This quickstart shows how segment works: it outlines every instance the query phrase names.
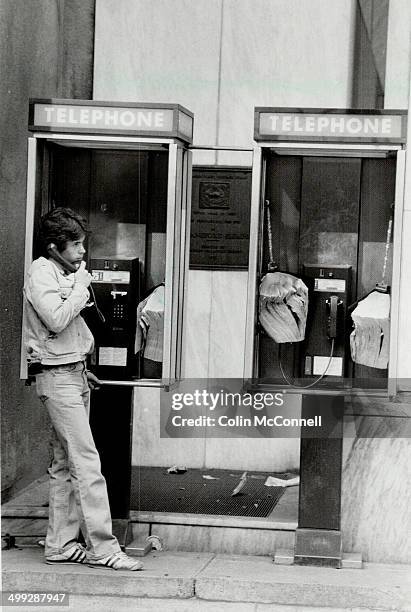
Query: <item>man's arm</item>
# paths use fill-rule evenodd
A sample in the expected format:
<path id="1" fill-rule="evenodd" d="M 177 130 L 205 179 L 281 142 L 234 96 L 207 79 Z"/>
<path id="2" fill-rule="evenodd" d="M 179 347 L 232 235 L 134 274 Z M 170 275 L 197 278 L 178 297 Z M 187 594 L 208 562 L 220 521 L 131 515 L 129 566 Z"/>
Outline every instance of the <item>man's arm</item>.
<path id="1" fill-rule="evenodd" d="M 75 272 L 75 282 L 71 293 L 64 301 L 61 296 L 61 290 L 58 282 L 52 269 L 45 266 L 34 271 L 31 276 L 29 283 L 29 293 L 28 298 L 40 318 L 49 330 L 56 333 L 63 331 L 72 320 L 79 314 L 86 304 L 89 298 L 89 293 L 86 283 L 86 278 L 78 277 Z M 82 272 L 85 272 L 83 265 Z"/>

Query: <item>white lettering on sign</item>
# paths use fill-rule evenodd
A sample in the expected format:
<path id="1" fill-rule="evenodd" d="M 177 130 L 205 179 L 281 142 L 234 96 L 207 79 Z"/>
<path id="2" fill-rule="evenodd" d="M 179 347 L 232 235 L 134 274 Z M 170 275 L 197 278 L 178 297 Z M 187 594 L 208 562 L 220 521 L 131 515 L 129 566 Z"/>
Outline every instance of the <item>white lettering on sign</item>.
<path id="1" fill-rule="evenodd" d="M 333 117 L 332 116 L 330 126 L 331 124 L 331 130 L 337 132 L 335 133 L 340 133 L 345 130 L 344 129 L 344 118 L 339 118 Z"/>
<path id="2" fill-rule="evenodd" d="M 55 110 L 55 108 L 51 107 L 44 107 L 44 111 L 46 115 L 46 122 L 49 123 L 52 121 L 52 116 Z"/>
<path id="3" fill-rule="evenodd" d="M 106 109 L 105 114 L 105 124 L 108 126 L 117 125 L 118 121 L 118 111 L 116 110 L 111 111 Z"/>
<path id="4" fill-rule="evenodd" d="M 306 135 L 312 137 L 318 136 L 331 137 L 373 138 L 403 138 L 403 119 L 401 115 L 361 115 L 330 113 L 324 114 L 306 113 L 283 113 L 259 112 L 259 134 L 263 136 L 274 135 L 279 136 L 284 135 L 302 137 Z"/>
<path id="5" fill-rule="evenodd" d="M 79 118 L 80 124 L 87 125 L 89 121 L 89 110 L 87 109 L 82 109 L 84 108 L 80 109 L 80 120 Z"/>
<path id="6" fill-rule="evenodd" d="M 97 125 L 99 122 L 103 120 L 104 115 L 103 110 L 99 109 L 92 109 L 91 112 L 91 122 L 93 125 Z"/>
<path id="7" fill-rule="evenodd" d="M 378 119 L 374 119 L 366 118 L 364 122 L 364 124 L 367 130 L 371 133 L 377 134 L 378 132 Z M 384 131 L 384 119 L 381 123 L 381 130 Z M 389 119 L 389 124 L 391 123 Z"/>
<path id="8" fill-rule="evenodd" d="M 85 127 L 89 126 L 100 129 L 109 129 L 155 131 L 173 131 L 173 109 L 153 109 L 100 107 L 76 105 L 48 105 L 37 103 L 34 108 L 34 125 L 43 127 L 68 128 L 78 126 Z"/>
<path id="9" fill-rule="evenodd" d="M 155 125 L 160 128 L 164 127 L 164 116 L 162 112 L 157 112 L 155 118 Z"/>
<path id="10" fill-rule="evenodd" d="M 304 127 L 303 128 L 302 122 L 298 121 L 296 121 L 295 126 L 296 131 L 303 131 Z M 299 119 L 301 118 L 296 118 Z"/>
<path id="11" fill-rule="evenodd" d="M 56 117 L 56 121 L 60 123 L 64 123 L 68 120 L 66 119 L 67 113 L 67 108 L 61 107 L 57 109 Z"/>
<path id="12" fill-rule="evenodd" d="M 391 127 L 391 119 L 387 117 L 382 119 L 382 132 L 388 134 L 390 133 Z"/>
<path id="13" fill-rule="evenodd" d="M 317 128 L 318 132 L 320 133 L 328 126 L 330 122 L 329 118 L 325 117 L 321 117 L 318 119 Z"/>
<path id="14" fill-rule="evenodd" d="M 274 132 L 277 128 L 277 123 L 279 119 L 278 115 L 271 115 L 269 119 L 270 119 L 271 123 L 271 128 Z"/>
<path id="15" fill-rule="evenodd" d="M 312 132 L 315 130 L 315 126 L 314 117 L 306 117 L 305 125 L 306 131 L 311 132 Z"/>

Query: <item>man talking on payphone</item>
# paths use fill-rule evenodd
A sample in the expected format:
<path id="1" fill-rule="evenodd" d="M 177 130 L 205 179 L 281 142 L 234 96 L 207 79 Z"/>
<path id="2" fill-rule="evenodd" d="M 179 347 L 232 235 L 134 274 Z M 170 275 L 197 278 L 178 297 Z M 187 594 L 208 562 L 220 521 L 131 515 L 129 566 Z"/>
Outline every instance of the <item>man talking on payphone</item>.
<path id="1" fill-rule="evenodd" d="M 42 217 L 40 230 L 42 243 L 47 256 L 36 259 L 31 265 L 24 289 L 25 324 L 24 335 L 30 372 L 35 374 L 37 394 L 48 411 L 53 427 L 53 459 L 50 468 L 49 522 L 45 545 L 45 556 L 47 564 L 86 564 L 92 567 L 135 571 L 144 567 L 141 562 L 128 556 L 121 551 L 118 541 L 112 533 L 112 523 L 105 479 L 101 473 L 100 460 L 89 425 L 89 410 L 90 388 L 98 387 L 99 381 L 86 367 L 86 356 L 93 351 L 93 336 L 80 313 L 88 301 L 91 276 L 85 268 L 83 243 L 88 232 L 85 220 L 69 208 L 54 209 Z M 86 544 L 85 548 L 78 540 L 81 530 Z"/>

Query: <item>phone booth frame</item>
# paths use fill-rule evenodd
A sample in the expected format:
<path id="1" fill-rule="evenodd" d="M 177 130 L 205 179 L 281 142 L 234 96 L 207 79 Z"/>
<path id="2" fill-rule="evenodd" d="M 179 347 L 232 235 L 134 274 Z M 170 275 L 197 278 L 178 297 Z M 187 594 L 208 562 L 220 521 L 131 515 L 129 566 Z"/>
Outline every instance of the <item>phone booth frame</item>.
<path id="1" fill-rule="evenodd" d="M 299 156 L 329 156 L 366 158 L 373 157 L 384 157 L 390 154 L 396 156 L 393 249 L 393 264 L 391 288 L 390 345 L 387 391 L 384 396 L 394 397 L 398 391 L 397 380 L 398 347 L 395 341 L 399 332 L 399 306 L 402 223 L 404 204 L 406 120 L 407 111 L 397 110 L 359 110 L 276 108 L 255 107 L 255 145 L 253 151 L 251 215 L 250 230 L 249 270 L 247 296 L 247 310 L 244 373 L 244 379 L 256 383 L 257 359 L 256 325 L 257 319 L 258 272 L 261 267 L 263 237 L 261 229 L 264 217 L 264 200 L 267 156 L 271 151 Z M 292 135 L 276 130 L 269 130 L 267 121 L 270 116 L 298 118 L 305 116 L 319 118 L 336 116 L 356 119 L 369 116 L 380 118 L 393 117 L 399 121 L 395 135 L 373 136 L 359 136 L 355 134 L 341 136 L 312 134 L 313 130 L 303 133 L 298 130 Z M 382 390 L 374 391 L 366 389 L 364 393 L 381 395 Z"/>
<path id="2" fill-rule="evenodd" d="M 36 202 L 43 195 L 38 193 L 39 173 L 42 163 L 39 152 L 40 146 L 45 143 L 54 143 L 85 148 L 139 151 L 158 149 L 168 151 L 166 255 L 165 284 L 164 343 L 162 378 L 158 380 L 145 379 L 135 380 L 103 380 L 104 385 L 168 387 L 180 377 L 181 369 L 184 299 L 186 294 L 190 240 L 191 184 L 192 154 L 188 147 L 193 140 L 193 113 L 177 104 L 114 102 L 60 99 L 30 99 L 29 112 L 29 130 L 34 134 L 28 138 L 27 188 L 24 275 L 32 263 Z M 22 344 L 20 378 L 27 379 L 27 368 L 24 348 Z M 124 125 L 114 121 L 112 117 L 124 117 Z M 134 130 L 130 126 L 133 120 L 138 125 Z"/>
<path id="3" fill-rule="evenodd" d="M 141 103 L 54 99 L 31 99 L 29 107 L 29 130 L 32 134 L 28 139 L 27 190 L 24 270 L 26 274 L 32 262 L 35 225 L 36 219 L 47 211 L 50 204 L 49 185 L 48 144 L 90 149 L 137 152 L 142 151 L 167 152 L 167 199 L 165 253 L 165 296 L 162 377 L 158 379 L 145 378 L 121 380 L 101 378 L 102 386 L 99 392 L 91 397 L 90 422 L 107 484 L 114 533 L 124 549 L 133 538 L 130 520 L 130 496 L 132 461 L 133 408 L 135 387 L 152 387 L 167 390 L 181 376 L 185 298 L 187 294 L 191 203 L 192 154 L 189 148 L 193 138 L 193 114 L 179 104 Z M 24 340 L 22 335 L 20 378 L 28 379 Z M 116 452 L 113 458 L 112 440 L 116 440 Z M 122 407 L 114 412 L 112 407 Z"/>
<path id="4" fill-rule="evenodd" d="M 333 437 L 313 437 L 308 428 L 301 427 L 300 474 L 298 522 L 293 557 L 295 564 L 343 567 L 341 521 L 341 489 L 345 399 L 355 396 L 394 397 L 399 389 L 397 379 L 399 319 L 400 278 L 405 177 L 407 112 L 400 110 L 350 110 L 326 109 L 270 108 L 256 107 L 255 112 L 255 144 L 253 152 L 251 217 L 244 370 L 244 379 L 254 388 L 280 389 L 285 393 L 301 394 L 301 417 L 311 417 L 317 414 L 318 403 L 338 417 Z M 262 268 L 264 207 L 268 156 L 271 152 L 286 153 L 297 156 L 376 157 L 396 156 L 393 249 L 391 292 L 389 368 L 387 388 L 375 390 L 307 389 L 288 387 L 284 384 L 262 384 L 258 378 L 258 339 L 257 334 L 259 273 Z M 332 118 L 356 119 L 359 126 L 364 117 L 371 117 L 380 121 L 391 116 L 396 127 L 395 133 L 378 136 L 351 134 L 342 135 L 315 133 L 315 126 L 322 117 L 322 126 L 332 125 Z M 307 117 L 310 130 L 300 129 Z M 283 123 L 281 117 L 288 117 Z M 272 116 L 277 118 L 270 123 Z"/>

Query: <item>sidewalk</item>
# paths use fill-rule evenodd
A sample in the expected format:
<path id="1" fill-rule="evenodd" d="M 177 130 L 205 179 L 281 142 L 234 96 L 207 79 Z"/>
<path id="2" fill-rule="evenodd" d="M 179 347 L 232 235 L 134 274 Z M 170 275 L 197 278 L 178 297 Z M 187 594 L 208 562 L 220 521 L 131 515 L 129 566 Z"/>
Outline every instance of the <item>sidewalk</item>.
<path id="1" fill-rule="evenodd" d="M 22 592 L 64 592 L 70 595 L 70 607 L 54 606 L 50 609 L 89 612 L 120 612 L 128 610 L 150 611 L 154 610 L 195 612 L 200 611 L 272 612 L 323 611 L 375 612 L 380 609 L 400 612 L 411 612 L 411 566 L 366 564 L 364 569 L 337 569 L 274 565 L 271 558 L 171 552 L 153 552 L 144 558 L 145 570 L 135 573 L 92 568 L 72 565 L 52 566 L 43 564 L 43 549 L 27 547 L 2 551 L 3 591 Z M 26 606 L 15 608 L 21 612 L 34 608 Z"/>

